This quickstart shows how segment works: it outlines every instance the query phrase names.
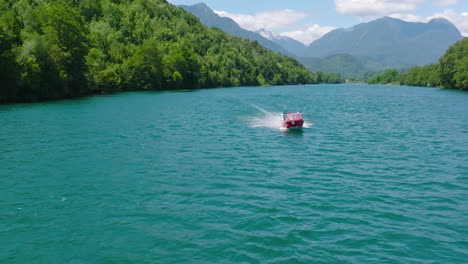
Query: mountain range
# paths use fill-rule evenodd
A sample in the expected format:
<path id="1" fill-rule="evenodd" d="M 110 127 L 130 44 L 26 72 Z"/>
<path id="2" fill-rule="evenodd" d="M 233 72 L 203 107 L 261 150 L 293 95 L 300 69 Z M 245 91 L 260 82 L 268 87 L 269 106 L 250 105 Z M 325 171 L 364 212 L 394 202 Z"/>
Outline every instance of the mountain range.
<path id="1" fill-rule="evenodd" d="M 401 69 L 434 63 L 442 56 L 449 46 L 463 38 L 458 29 L 449 21 L 443 18 L 437 18 L 425 23 L 408 22 L 395 18 L 385 17 L 349 28 L 332 30 L 307 46 L 302 43 L 291 38 L 263 30 L 253 32 L 243 29 L 232 19 L 220 16 L 203 3 L 190 6 L 179 6 L 198 17 L 203 24 L 212 27 L 217 27 L 229 34 L 256 41 L 272 51 L 297 58 L 302 63 L 312 71 L 322 71 L 328 73 L 339 73 L 344 77 L 354 77 L 361 76 L 367 72 L 376 72 L 391 68 Z"/>
<path id="2" fill-rule="evenodd" d="M 193 5 L 189 6 L 185 5 L 178 6 L 191 13 L 197 17 L 203 25 L 210 27 L 216 27 L 231 35 L 251 40 L 256 41 L 261 45 L 269 49 L 274 52 L 284 55 L 291 56 L 295 56 L 295 54 L 286 50 L 285 48 L 275 42 L 270 40 L 255 32 L 249 31 L 242 28 L 233 20 L 230 18 L 222 17 L 217 14 L 204 3 L 200 3 Z"/>
<path id="3" fill-rule="evenodd" d="M 307 52 L 307 46 L 300 42 L 296 40 L 289 37 L 285 36 L 262 29 L 263 30 L 255 31 L 263 37 L 279 45 L 285 49 L 289 52 L 293 54 L 297 57 L 306 56 Z"/>
<path id="4" fill-rule="evenodd" d="M 362 23 L 350 28 L 344 29 L 336 29 L 326 34 L 321 38 L 311 43 L 308 47 L 305 56 L 322 58 L 336 54 L 349 54 L 355 56 L 362 56 L 369 57 L 376 60 L 386 66 L 398 68 L 435 63 L 443 55 L 447 48 L 459 40 L 463 38 L 458 29 L 450 22 L 443 18 L 437 18 L 425 23 L 406 22 L 399 19 L 384 17 L 367 23 Z"/>

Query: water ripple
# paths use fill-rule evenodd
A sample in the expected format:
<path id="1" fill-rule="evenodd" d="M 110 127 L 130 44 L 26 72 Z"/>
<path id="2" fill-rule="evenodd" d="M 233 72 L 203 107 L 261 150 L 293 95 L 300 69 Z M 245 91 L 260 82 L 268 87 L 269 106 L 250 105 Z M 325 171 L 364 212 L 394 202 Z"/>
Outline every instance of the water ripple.
<path id="1" fill-rule="evenodd" d="M 468 255 L 468 128 L 466 94 L 446 92 L 440 89 L 350 85 L 245 88 L 204 90 L 188 93 L 130 93 L 77 100 L 0 108 L 0 194 L 0 236 L 3 242 L 0 251 L 0 263 L 58 262 L 63 263 L 465 263 Z M 303 111 L 308 122 L 314 124 L 299 133 L 278 131 L 279 114 L 285 104 L 292 111 Z"/>

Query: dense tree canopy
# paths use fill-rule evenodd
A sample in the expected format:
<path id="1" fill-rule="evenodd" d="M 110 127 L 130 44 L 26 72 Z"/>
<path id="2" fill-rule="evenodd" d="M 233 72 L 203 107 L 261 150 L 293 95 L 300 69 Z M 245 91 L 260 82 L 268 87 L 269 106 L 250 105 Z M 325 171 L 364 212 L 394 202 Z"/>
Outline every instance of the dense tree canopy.
<path id="1" fill-rule="evenodd" d="M 388 84 L 396 81 L 397 79 L 398 74 L 399 74 L 397 70 L 393 69 L 391 69 L 384 71 L 382 74 L 376 75 L 372 77 L 368 80 L 368 83 L 373 84 L 381 83 L 386 84 Z"/>
<path id="2" fill-rule="evenodd" d="M 0 91 L 0 101 L 31 101 L 85 95 L 83 94 L 136 90 L 194 89 L 204 87 L 248 86 L 315 83 L 321 81 L 340 82 L 339 76 L 313 74 L 294 59 L 273 53 L 255 42 L 231 36 L 218 29 L 205 27 L 193 15 L 162 0 L 61 0 L 45 0 L 41 1 L 25 0 L 0 0 L 0 80 L 2 84 Z"/>
<path id="3" fill-rule="evenodd" d="M 440 72 L 441 82 L 444 87 L 461 90 L 468 90 L 468 38 L 464 38 L 464 39 L 451 46 L 445 54 L 440 60 Z"/>

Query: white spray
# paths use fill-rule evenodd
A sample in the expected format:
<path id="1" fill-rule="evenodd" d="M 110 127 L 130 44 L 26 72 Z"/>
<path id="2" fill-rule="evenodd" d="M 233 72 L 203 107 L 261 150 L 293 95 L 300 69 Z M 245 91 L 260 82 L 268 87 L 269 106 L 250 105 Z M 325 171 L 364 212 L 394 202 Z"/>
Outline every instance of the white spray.
<path id="1" fill-rule="evenodd" d="M 282 125 L 283 113 L 279 112 L 271 112 L 256 105 L 252 104 L 252 106 L 259 110 L 261 113 L 251 116 L 244 116 L 239 118 L 243 120 L 251 127 L 265 127 L 273 129 L 277 129 L 281 130 L 282 129 Z M 312 123 L 308 123 L 306 120 L 303 127 L 308 128 L 312 126 Z"/>

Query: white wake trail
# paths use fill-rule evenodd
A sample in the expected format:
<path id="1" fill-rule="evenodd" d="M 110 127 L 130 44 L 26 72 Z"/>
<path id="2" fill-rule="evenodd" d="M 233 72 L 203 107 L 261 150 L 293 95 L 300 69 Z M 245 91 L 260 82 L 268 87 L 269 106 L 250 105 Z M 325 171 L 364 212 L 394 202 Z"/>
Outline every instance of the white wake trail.
<path id="1" fill-rule="evenodd" d="M 265 109 L 254 104 L 252 104 L 253 107 L 260 111 L 260 112 L 254 115 L 250 116 L 244 116 L 240 117 L 243 121 L 247 123 L 251 127 L 264 127 L 281 130 L 282 126 L 283 114 L 282 112 L 275 112 L 269 111 Z M 311 127 L 313 124 L 309 122 L 305 121 L 304 125 L 305 129 Z"/>

